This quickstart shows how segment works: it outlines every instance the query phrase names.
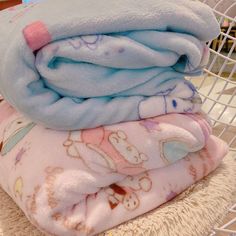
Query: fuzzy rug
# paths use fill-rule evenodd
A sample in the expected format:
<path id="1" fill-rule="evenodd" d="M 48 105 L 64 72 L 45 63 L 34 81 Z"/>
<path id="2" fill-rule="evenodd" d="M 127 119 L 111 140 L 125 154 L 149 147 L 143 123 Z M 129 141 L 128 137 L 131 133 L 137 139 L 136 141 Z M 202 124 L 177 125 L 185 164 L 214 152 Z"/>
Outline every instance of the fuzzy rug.
<path id="1" fill-rule="evenodd" d="M 164 236 L 176 235 L 174 236 L 203 236 L 208 235 L 213 225 L 215 225 L 223 219 L 229 206 L 236 202 L 236 157 L 233 157 L 231 153 L 230 155 L 226 157 L 221 165 L 216 171 L 193 186 L 170 202 L 144 215 L 119 226 L 105 233 L 98 235 L 101 236 Z M 0 236 L 44 236 L 37 229 L 33 227 L 18 208 L 6 194 L 0 189 Z"/>

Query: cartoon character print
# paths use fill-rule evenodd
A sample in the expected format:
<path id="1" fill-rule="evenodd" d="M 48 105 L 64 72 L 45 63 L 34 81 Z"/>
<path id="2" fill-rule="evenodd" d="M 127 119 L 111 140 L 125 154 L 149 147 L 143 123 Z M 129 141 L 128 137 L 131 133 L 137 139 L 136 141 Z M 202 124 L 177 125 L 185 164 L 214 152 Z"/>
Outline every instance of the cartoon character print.
<path id="1" fill-rule="evenodd" d="M 45 187 L 46 185 L 46 189 L 48 200 L 48 204 L 51 209 L 52 209 L 56 208 L 59 203 L 59 200 L 55 198 L 55 191 L 54 187 L 57 176 L 63 173 L 64 171 L 64 169 L 60 167 L 47 167 L 45 170 L 46 176 L 45 183 L 46 181 Z"/>
<path id="2" fill-rule="evenodd" d="M 198 110 L 202 103 L 202 101 L 194 86 L 188 81 L 184 81 L 175 85 L 166 85 L 160 92 L 156 93 L 156 95 L 149 98 L 146 98 L 140 102 L 139 107 L 139 117 L 142 119 L 153 117 L 164 114 L 178 112 L 191 113 Z M 163 106 L 162 111 L 158 108 Z M 156 107 L 156 109 L 152 108 Z"/>
<path id="3" fill-rule="evenodd" d="M 105 188 L 105 192 L 108 196 L 108 200 L 111 210 L 115 209 L 119 204 L 122 204 L 127 210 L 132 211 L 138 208 L 140 204 L 139 196 L 138 195 L 138 191 L 148 192 L 151 190 L 152 186 L 152 182 L 147 173 L 137 176 L 128 176 L 125 180 L 120 183 L 113 184 L 111 185 L 107 188 Z"/>
<path id="4" fill-rule="evenodd" d="M 53 210 L 51 216 L 51 220 L 59 224 L 67 230 L 71 231 L 75 231 L 86 235 L 90 235 L 94 232 L 93 228 L 88 226 L 84 221 L 80 219 L 76 219 L 75 214 L 76 216 L 76 211 L 85 211 L 85 216 L 86 214 L 87 203 L 83 204 L 76 203 L 70 207 L 59 209 L 57 209 L 60 202 L 59 199 L 56 199 L 55 194 L 56 189 L 55 182 L 59 175 L 63 174 L 64 169 L 60 167 L 52 167 L 50 166 L 45 169 L 45 184 L 41 186 L 39 185 L 35 186 L 32 194 L 28 195 L 26 199 L 25 205 L 28 217 L 32 223 L 40 228 L 44 232 L 48 235 L 56 235 L 41 227 L 43 226 L 38 223 L 37 219 L 39 211 L 39 205 L 38 201 L 40 201 L 42 196 L 42 192 L 45 191 L 47 199 L 47 204 L 50 209 Z M 88 197 L 93 197 L 93 194 L 87 195 L 85 200 L 87 201 Z"/>
<path id="5" fill-rule="evenodd" d="M 37 214 L 38 209 L 37 202 L 37 198 L 40 192 L 42 186 L 38 185 L 36 186 L 35 186 L 32 194 L 27 196 L 25 203 L 26 213 L 27 211 L 27 217 L 32 224 L 37 227 L 40 228 L 41 231 L 45 233 L 45 235 L 47 235 L 56 236 L 56 235 L 42 227 L 43 226 L 39 224 L 35 217 Z"/>
<path id="6" fill-rule="evenodd" d="M 47 198 L 47 202 L 49 207 L 54 210 L 52 216 L 51 216 L 54 221 L 59 222 L 63 225 L 66 229 L 85 233 L 92 233 L 89 231 L 93 231 L 93 229 L 87 226 L 84 221 L 78 220 L 74 217 L 73 218 L 73 214 L 74 216 L 76 211 L 84 211 L 86 215 L 86 213 L 87 203 L 83 205 L 84 204 L 78 204 L 80 203 L 74 204 L 69 210 L 69 206 L 63 213 L 57 211 L 57 209 L 60 203 L 60 200 L 56 198 L 56 187 L 55 183 L 58 176 L 62 174 L 63 174 L 64 170 L 62 167 L 47 167 L 45 170 L 46 177 L 45 179 L 46 185 L 45 183 Z M 87 197 L 86 200 L 87 202 Z"/>
<path id="7" fill-rule="evenodd" d="M 15 197 L 19 197 L 20 199 L 21 200 L 22 200 L 23 192 L 23 186 L 24 186 L 23 182 L 23 178 L 22 177 L 18 177 L 20 178 L 17 178 L 14 184 L 14 189 Z"/>
<path id="8" fill-rule="evenodd" d="M 34 189 L 34 190 L 32 195 L 28 195 L 27 197 L 26 204 L 26 208 L 32 215 L 37 214 L 37 209 L 38 209 L 37 207 L 36 198 L 39 193 L 39 192 L 41 188 L 41 186 L 37 185 Z"/>
<path id="9" fill-rule="evenodd" d="M 28 134 L 35 125 L 34 123 L 22 117 L 19 117 L 13 121 L 4 129 L 2 141 L 0 143 L 0 152 L 2 156 L 6 155 L 9 152 Z"/>
<path id="10" fill-rule="evenodd" d="M 135 146 L 130 143 L 127 136 L 124 132 L 119 130 L 117 131 L 106 130 L 102 127 L 96 129 L 86 130 L 79 132 L 71 132 L 67 140 L 64 144 L 67 150 L 67 154 L 71 157 L 78 158 L 82 160 L 88 168 L 94 171 L 98 170 L 99 165 L 104 167 L 108 169 L 111 173 L 116 172 L 127 175 L 135 175 L 144 172 L 145 168 L 143 167 L 143 163 L 149 159 L 145 154 L 140 152 Z M 83 149 L 82 145 L 86 147 L 91 153 L 87 159 L 81 155 Z M 96 160 L 88 160 L 96 153 Z M 101 161 L 98 164 L 98 158 Z M 86 150 L 82 153 L 85 155 Z M 97 161 L 97 165 L 93 164 Z"/>
<path id="11" fill-rule="evenodd" d="M 29 148 L 23 147 L 22 146 L 15 157 L 15 163 L 14 161 L 15 166 L 19 165 L 21 162 L 26 153 Z"/>
<path id="12" fill-rule="evenodd" d="M 163 123 L 159 122 L 159 117 L 154 117 L 156 118 L 151 118 L 140 121 L 139 123 L 150 135 L 156 142 L 159 147 L 160 156 L 163 161 L 166 165 L 173 163 L 187 156 L 189 152 L 194 152 L 200 149 L 200 145 L 203 145 L 196 142 L 190 142 L 190 141 L 185 134 L 184 136 L 179 130 L 179 135 L 173 136 L 173 132 L 170 132 L 170 127 L 166 126 L 164 122 Z"/>
<path id="13" fill-rule="evenodd" d="M 193 163 L 192 163 L 190 158 L 188 154 L 185 158 L 184 156 L 184 160 L 187 164 L 187 169 L 189 174 L 192 178 L 195 183 L 198 179 L 198 173 L 196 168 Z"/>
<path id="14" fill-rule="evenodd" d="M 201 168 L 202 174 L 199 173 L 199 171 L 194 165 L 191 161 L 190 157 L 188 156 L 187 155 L 184 159 L 187 164 L 187 168 L 188 172 L 192 178 L 195 183 L 199 178 L 199 176 L 204 176 L 204 177 L 208 175 L 211 169 L 214 169 L 215 163 L 211 156 L 206 147 L 204 147 L 204 148 L 196 153 L 198 156 L 199 154 L 200 159 L 202 163 L 201 164 Z"/>
<path id="15" fill-rule="evenodd" d="M 109 141 L 118 153 L 119 152 L 122 156 L 127 162 L 134 165 L 138 165 L 143 163 L 143 162 L 148 160 L 147 156 L 145 154 L 141 153 L 139 153 L 138 149 L 128 142 L 126 134 L 122 131 L 119 131 L 115 133 L 108 133 L 109 137 L 108 138 Z"/>
<path id="16" fill-rule="evenodd" d="M 186 140 L 177 137 L 175 138 L 171 138 L 164 140 L 161 141 L 160 144 L 161 155 L 164 160 L 165 158 L 170 162 L 168 163 L 172 163 L 178 160 L 180 160 L 188 156 L 189 154 L 190 153 L 195 152 L 200 147 L 196 146 L 194 149 L 194 145 L 190 146 Z"/>
<path id="17" fill-rule="evenodd" d="M 61 214 L 63 213 L 57 212 L 52 215 L 52 219 L 57 222 L 59 222 L 68 230 L 78 232 L 86 235 L 90 235 L 90 234 L 94 233 L 95 230 L 91 227 L 90 227 L 82 220 L 76 220 L 73 216 L 65 215 Z M 73 212 L 73 209 L 72 210 Z"/>
<path id="18" fill-rule="evenodd" d="M 103 39 L 103 36 L 101 35 L 84 35 L 86 36 L 76 37 L 72 38 L 68 40 L 68 42 L 75 50 L 79 50 L 80 48 L 84 46 L 89 49 L 92 50 L 96 50 L 98 48 L 99 44 Z"/>
<path id="19" fill-rule="evenodd" d="M 204 177 L 208 175 L 209 171 L 212 169 L 214 169 L 215 163 L 215 162 L 212 157 L 208 151 L 208 150 L 205 146 L 200 152 L 199 150 L 199 155 L 202 161 L 202 165 L 203 175 Z"/>
<path id="20" fill-rule="evenodd" d="M 200 150 L 206 150 L 202 149 L 206 141 L 211 133 L 211 129 L 209 123 L 203 118 L 201 114 L 196 114 L 194 115 L 190 114 L 186 115 L 199 124 L 200 127 L 205 138 L 205 140 L 191 140 L 187 138 L 187 132 L 185 136 L 179 129 L 178 135 L 174 136 L 169 127 L 164 125 L 169 123 L 165 121 L 161 122 L 159 117 L 151 118 L 144 120 L 140 121 L 139 124 L 146 129 L 147 132 L 157 140 L 159 147 L 160 152 L 160 156 L 164 162 L 164 163 L 168 164 L 173 163 L 186 157 L 187 159 L 188 154 L 193 152 L 197 152 Z M 195 166 L 190 166 L 189 170 L 195 181 L 197 178 L 197 172 Z M 207 167 L 205 163 L 204 166 L 205 172 L 207 171 Z M 208 154 L 204 156 L 209 156 Z"/>

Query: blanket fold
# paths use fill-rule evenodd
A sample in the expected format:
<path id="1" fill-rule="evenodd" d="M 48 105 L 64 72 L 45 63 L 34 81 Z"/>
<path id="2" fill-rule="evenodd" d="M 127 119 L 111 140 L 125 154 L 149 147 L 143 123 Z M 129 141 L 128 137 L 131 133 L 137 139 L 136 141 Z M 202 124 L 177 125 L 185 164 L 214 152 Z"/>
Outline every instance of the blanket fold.
<path id="1" fill-rule="evenodd" d="M 219 26 L 210 8 L 201 3 L 184 0 L 175 1 L 151 0 L 147 2 L 141 0 L 103 1 L 90 0 L 85 2 L 74 0 L 69 4 L 62 0 L 58 0 L 56 8 L 53 0 L 48 0 L 36 4 L 22 5 L 1 12 L 0 17 L 1 24 L 0 29 L 0 92 L 9 103 L 33 121 L 58 130 L 72 130 L 97 127 L 126 121 L 130 121 L 153 117 L 164 114 L 179 112 L 195 113 L 200 110 L 201 100 L 191 83 L 184 80 L 185 75 L 194 75 L 199 74 L 207 63 L 209 55 L 209 51 L 206 45 L 206 41 L 213 39 L 219 34 Z"/>
<path id="2" fill-rule="evenodd" d="M 87 130 L 62 132 L 50 130 L 34 123 L 15 111 L 15 110 L 3 100 L 0 104 L 0 113 L 4 114 L 0 126 L 0 184 L 21 208 L 33 224 L 43 231 L 52 235 L 84 236 L 96 234 L 142 214 L 170 200 L 192 184 L 207 175 L 216 168 L 227 152 L 227 145 L 222 141 L 211 135 L 211 128 L 203 114 L 171 114 L 138 121 L 129 122 Z"/>
<path id="3" fill-rule="evenodd" d="M 187 74 L 193 76 L 201 73 L 209 58 L 209 50 L 205 43 L 216 37 L 220 31 L 219 26 L 210 8 L 199 2 L 184 0 L 148 0 L 109 0 L 71 0 L 69 4 L 62 0 L 48 0 L 37 3 L 17 6 L 7 9 L 0 13 L 0 92 L 4 98 L 0 98 L 0 185 L 8 193 L 34 225 L 47 234 L 58 236 L 92 236 L 153 209 L 170 200 L 194 183 L 213 171 L 227 153 L 227 144 L 213 136 L 209 120 L 201 111 L 202 101 L 194 86 L 184 78 Z"/>

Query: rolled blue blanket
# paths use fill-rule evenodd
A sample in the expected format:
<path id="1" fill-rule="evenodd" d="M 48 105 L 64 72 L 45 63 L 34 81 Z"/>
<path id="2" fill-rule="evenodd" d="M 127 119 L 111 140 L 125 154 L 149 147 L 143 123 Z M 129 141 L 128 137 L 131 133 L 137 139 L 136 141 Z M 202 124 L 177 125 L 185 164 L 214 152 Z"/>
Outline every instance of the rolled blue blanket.
<path id="1" fill-rule="evenodd" d="M 151 117 L 163 114 L 177 112 L 186 112 L 191 113 L 198 112 L 201 106 L 201 100 L 192 84 L 184 79 L 184 75 L 195 75 L 200 73 L 208 61 L 209 53 L 206 42 L 216 37 L 220 31 L 219 26 L 210 8 L 201 3 L 187 0 L 119 0 L 72 0 L 68 1 L 60 0 L 46 0 L 36 4 L 20 5 L 0 12 L 0 92 L 9 103 L 22 113 L 34 121 L 47 127 L 62 130 L 72 130 L 88 128 Z"/>

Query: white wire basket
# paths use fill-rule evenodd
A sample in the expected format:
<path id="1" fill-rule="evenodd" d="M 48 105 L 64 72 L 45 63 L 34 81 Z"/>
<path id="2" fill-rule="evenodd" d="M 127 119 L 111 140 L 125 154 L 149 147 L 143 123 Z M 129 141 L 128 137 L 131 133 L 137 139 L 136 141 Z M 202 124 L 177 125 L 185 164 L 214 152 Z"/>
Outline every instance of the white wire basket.
<path id="1" fill-rule="evenodd" d="M 211 119 L 213 127 L 213 133 L 224 140 L 228 143 L 232 152 L 236 155 L 236 0 L 201 0 L 201 2 L 205 3 L 212 8 L 218 20 L 222 27 L 222 31 L 219 37 L 215 40 L 209 43 L 211 55 L 209 63 L 202 77 L 198 78 L 189 78 L 196 85 L 203 100 L 203 109 Z M 224 224 L 213 229 L 211 236 L 222 236 L 227 235 L 232 236 L 236 236 L 236 204 L 230 208 Z M 231 226 L 235 224 L 235 228 Z"/>
<path id="2" fill-rule="evenodd" d="M 210 62 L 205 70 L 204 76 L 198 79 L 197 87 L 203 99 L 203 109 L 209 116 L 212 121 L 214 129 L 214 134 L 226 141 L 229 145 L 231 151 L 236 151 L 236 77 L 236 0 L 203 0 L 203 2 L 211 6 L 214 11 L 219 22 L 223 26 L 220 36 L 215 40 L 209 43 L 211 54 Z"/>

